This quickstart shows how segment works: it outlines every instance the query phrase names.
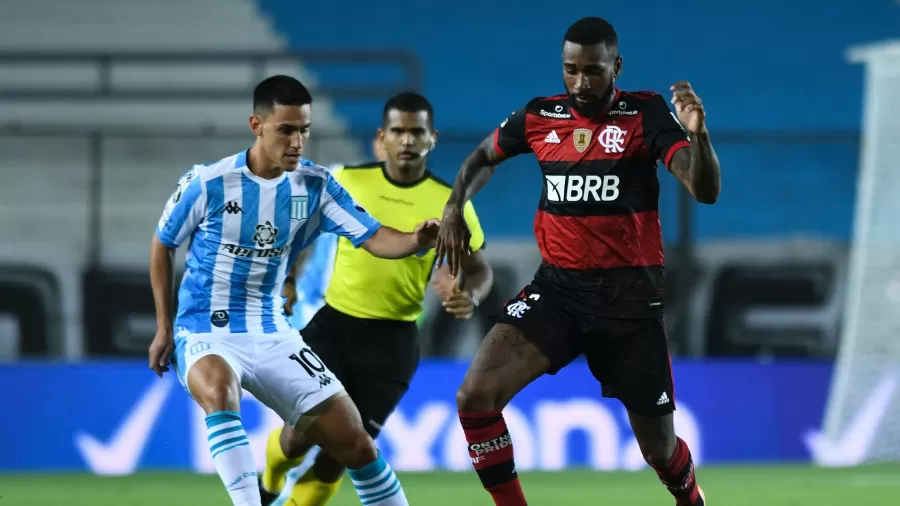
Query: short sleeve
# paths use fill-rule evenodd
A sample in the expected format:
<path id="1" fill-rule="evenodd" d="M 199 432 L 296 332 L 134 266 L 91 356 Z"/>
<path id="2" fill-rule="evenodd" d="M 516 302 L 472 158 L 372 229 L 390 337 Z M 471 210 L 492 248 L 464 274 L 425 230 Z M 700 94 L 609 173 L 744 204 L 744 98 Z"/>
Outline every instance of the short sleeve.
<path id="1" fill-rule="evenodd" d="M 669 107 L 662 95 L 654 95 L 649 101 L 643 116 L 643 126 L 646 145 L 651 155 L 656 159 L 662 161 L 667 168 L 675 152 L 682 148 L 690 145 L 688 134 Z"/>
<path id="2" fill-rule="evenodd" d="M 469 229 L 471 236 L 469 245 L 471 250 L 473 252 L 483 248 L 485 244 L 485 237 L 473 205 L 471 201 L 469 201 L 465 204 L 464 211 L 464 219 Z"/>
<path id="3" fill-rule="evenodd" d="M 382 225 L 361 206 L 355 202 L 351 196 L 329 173 L 322 193 L 320 210 L 322 214 L 322 231 L 336 234 L 346 238 L 357 248 L 367 241 Z"/>
<path id="4" fill-rule="evenodd" d="M 494 133 L 494 146 L 497 153 L 507 157 L 512 157 L 518 155 L 532 152 L 532 149 L 528 142 L 526 128 L 527 106 L 511 113 L 499 126 Z"/>
<path id="5" fill-rule="evenodd" d="M 191 236 L 204 219 L 206 215 L 206 204 L 207 198 L 201 178 L 196 174 L 196 167 L 189 171 L 179 180 L 175 191 L 167 202 L 157 226 L 157 232 L 160 242 L 170 248 L 178 248 L 187 238 Z"/>

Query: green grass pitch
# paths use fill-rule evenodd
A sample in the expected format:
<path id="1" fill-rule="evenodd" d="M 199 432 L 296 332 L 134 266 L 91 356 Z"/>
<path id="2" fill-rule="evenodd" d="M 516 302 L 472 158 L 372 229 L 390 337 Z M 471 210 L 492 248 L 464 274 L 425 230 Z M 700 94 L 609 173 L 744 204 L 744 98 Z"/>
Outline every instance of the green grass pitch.
<path id="1" fill-rule="evenodd" d="M 699 480 L 707 495 L 708 504 L 714 506 L 900 506 L 900 464 L 846 469 L 823 469 L 794 466 L 760 467 L 703 467 L 698 470 Z M 143 473 L 126 477 L 103 477 L 63 474 L 0 474 L 0 506 L 189 506 L 226 506 L 230 503 L 218 478 L 213 475 Z M 673 501 L 651 472 L 597 472 L 576 470 L 555 473 L 545 472 L 521 473 L 521 479 L 530 504 L 534 506 L 631 505 L 639 506 L 674 505 Z M 400 475 L 412 506 L 491 506 L 492 502 L 473 473 L 417 473 Z M 345 480 L 342 490 L 330 504 L 334 506 L 359 505 L 349 480 Z"/>

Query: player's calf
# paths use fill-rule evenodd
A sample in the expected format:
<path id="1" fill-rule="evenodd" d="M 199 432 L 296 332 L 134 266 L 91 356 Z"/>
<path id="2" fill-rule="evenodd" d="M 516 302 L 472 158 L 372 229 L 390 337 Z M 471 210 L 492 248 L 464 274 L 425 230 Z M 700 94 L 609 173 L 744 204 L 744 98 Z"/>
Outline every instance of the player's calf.
<path id="1" fill-rule="evenodd" d="M 515 470 L 513 443 L 501 412 L 515 394 L 549 369 L 550 362 L 535 345 L 526 339 L 520 330 L 506 324 L 498 324 L 488 334 L 478 351 L 457 394 L 457 401 L 460 421 L 468 442 L 470 457 L 484 487 L 492 496 L 496 506 L 526 506 L 526 501 Z"/>
<path id="2" fill-rule="evenodd" d="M 266 447 L 266 463 L 261 482 L 263 488 L 267 495 L 276 494 L 283 488 L 287 472 L 300 464 L 311 446 L 303 435 L 291 427 L 286 426 L 275 429 L 269 434 Z"/>
<path id="3" fill-rule="evenodd" d="M 675 498 L 677 506 L 704 506 L 705 503 L 702 492 L 696 482 L 695 471 L 690 451 L 686 443 L 675 435 L 673 414 L 658 416 L 649 416 L 639 415 L 629 411 L 629 417 L 633 431 L 645 460 L 656 472 L 661 482 Z"/>
<path id="4" fill-rule="evenodd" d="M 409 506 L 402 487 L 391 467 L 383 458 L 369 435 L 365 430 L 357 408 L 346 394 L 342 393 L 330 398 L 307 415 L 315 418 L 304 433 L 310 441 L 316 444 L 347 468 L 361 502 L 368 506 Z"/>
<path id="5" fill-rule="evenodd" d="M 240 387 L 237 377 L 224 359 L 215 355 L 209 355 L 197 361 L 189 370 L 187 376 L 187 385 L 192 396 L 207 414 L 206 419 L 208 445 L 214 465 L 228 492 L 234 506 L 261 506 L 261 500 L 257 485 L 257 474 L 252 451 L 239 413 Z"/>

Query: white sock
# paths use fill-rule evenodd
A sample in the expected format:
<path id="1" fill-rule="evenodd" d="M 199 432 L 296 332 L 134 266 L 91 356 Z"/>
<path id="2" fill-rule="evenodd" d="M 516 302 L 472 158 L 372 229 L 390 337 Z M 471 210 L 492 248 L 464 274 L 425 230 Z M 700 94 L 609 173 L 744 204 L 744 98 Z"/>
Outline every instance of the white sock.
<path id="1" fill-rule="evenodd" d="M 215 467 L 226 488 L 234 506 L 261 506 L 261 500 L 258 488 L 257 474 L 252 451 L 239 413 L 228 411 L 220 411 L 208 415 L 206 419 L 208 443 Z"/>
<path id="2" fill-rule="evenodd" d="M 354 470 L 348 470 L 357 493 L 361 502 L 364 506 L 409 506 L 408 502 L 402 487 L 391 467 L 383 458 L 379 450 L 378 456 L 376 460 L 360 469 Z"/>

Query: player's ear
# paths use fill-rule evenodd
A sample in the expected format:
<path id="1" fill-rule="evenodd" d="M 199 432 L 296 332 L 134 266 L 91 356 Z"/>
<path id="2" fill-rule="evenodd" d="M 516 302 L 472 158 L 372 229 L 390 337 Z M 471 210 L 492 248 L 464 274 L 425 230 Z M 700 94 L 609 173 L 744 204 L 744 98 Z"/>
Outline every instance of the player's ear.
<path id="1" fill-rule="evenodd" d="M 434 129 L 431 133 L 431 139 L 429 149 L 429 151 L 431 151 L 435 148 L 438 138 L 438 131 Z"/>
<path id="2" fill-rule="evenodd" d="M 262 121 L 260 117 L 254 114 L 250 116 L 249 121 L 249 128 L 253 131 L 254 135 L 258 137 L 262 135 Z"/>
<path id="3" fill-rule="evenodd" d="M 617 56 L 615 62 L 615 67 L 614 65 L 615 72 L 615 76 L 617 79 L 620 75 L 622 70 L 623 61 L 621 56 Z"/>

